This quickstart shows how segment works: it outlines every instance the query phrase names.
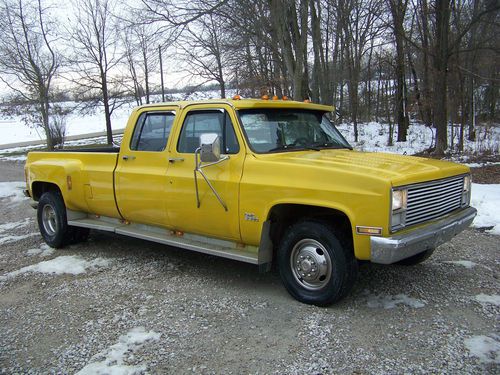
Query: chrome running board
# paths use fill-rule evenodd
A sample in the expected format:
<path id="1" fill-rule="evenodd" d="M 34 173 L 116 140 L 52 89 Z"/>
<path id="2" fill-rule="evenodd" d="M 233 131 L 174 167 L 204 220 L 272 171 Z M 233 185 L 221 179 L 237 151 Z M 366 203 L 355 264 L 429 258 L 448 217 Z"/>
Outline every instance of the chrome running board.
<path id="1" fill-rule="evenodd" d="M 269 269 L 272 256 L 272 247 L 269 255 L 269 245 L 260 248 L 235 242 L 217 239 L 205 236 L 169 230 L 164 228 L 149 225 L 130 223 L 118 219 L 67 210 L 68 225 L 72 226 L 81 227 L 111 232 L 118 234 L 155 242 L 171 246 L 207 254 L 236 260 L 261 266 L 261 270 L 265 271 Z"/>

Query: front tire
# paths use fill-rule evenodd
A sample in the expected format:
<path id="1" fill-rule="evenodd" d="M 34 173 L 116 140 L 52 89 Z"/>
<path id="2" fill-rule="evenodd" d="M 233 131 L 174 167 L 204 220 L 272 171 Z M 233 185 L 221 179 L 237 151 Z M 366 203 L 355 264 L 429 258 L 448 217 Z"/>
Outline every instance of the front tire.
<path id="1" fill-rule="evenodd" d="M 350 290 L 355 282 L 357 270 L 357 263 L 350 247 L 345 241 L 341 241 L 341 236 L 335 233 L 334 229 L 322 222 L 310 221 L 303 221 L 291 226 L 286 232 L 281 242 L 278 254 L 278 265 L 281 278 L 286 289 L 293 297 L 302 302 L 319 306 L 327 306 L 342 299 Z"/>

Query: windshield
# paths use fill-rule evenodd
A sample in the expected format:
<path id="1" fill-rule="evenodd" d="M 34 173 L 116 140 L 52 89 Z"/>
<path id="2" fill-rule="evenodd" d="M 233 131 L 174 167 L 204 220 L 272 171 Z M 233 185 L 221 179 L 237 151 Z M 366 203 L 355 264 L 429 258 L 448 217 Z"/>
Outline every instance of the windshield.
<path id="1" fill-rule="evenodd" d="M 318 111 L 294 109 L 253 109 L 249 110 L 240 110 L 239 115 L 247 138 L 253 151 L 260 153 L 306 150 L 319 150 L 327 148 L 352 148 L 340 133 L 322 112 Z"/>

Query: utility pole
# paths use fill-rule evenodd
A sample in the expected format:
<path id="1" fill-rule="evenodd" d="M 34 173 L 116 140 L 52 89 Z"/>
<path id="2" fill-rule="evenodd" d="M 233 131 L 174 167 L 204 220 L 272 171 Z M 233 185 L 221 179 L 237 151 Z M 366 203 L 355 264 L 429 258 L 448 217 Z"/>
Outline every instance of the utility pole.
<path id="1" fill-rule="evenodd" d="M 162 102 L 165 102 L 165 92 L 164 83 L 163 70 L 162 53 L 162 49 L 160 44 L 159 47 L 159 54 L 160 70 L 161 86 L 162 98 Z"/>

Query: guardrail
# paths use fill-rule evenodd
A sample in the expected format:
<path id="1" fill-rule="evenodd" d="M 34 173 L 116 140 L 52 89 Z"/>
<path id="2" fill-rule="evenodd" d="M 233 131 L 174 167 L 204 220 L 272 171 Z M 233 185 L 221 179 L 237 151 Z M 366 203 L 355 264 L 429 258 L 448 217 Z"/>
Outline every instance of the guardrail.
<path id="1" fill-rule="evenodd" d="M 20 142 L 7 144 L 0 144 L 0 150 L 8 149 L 18 147 L 34 146 L 46 144 L 46 140 L 35 140 L 31 141 Z M 106 136 L 107 133 L 104 131 L 100 132 L 96 132 L 77 135 L 70 136 L 66 136 L 64 140 L 70 141 L 75 140 L 79 140 L 97 137 Z M 123 134 L 125 129 L 114 129 L 112 135 Z"/>

